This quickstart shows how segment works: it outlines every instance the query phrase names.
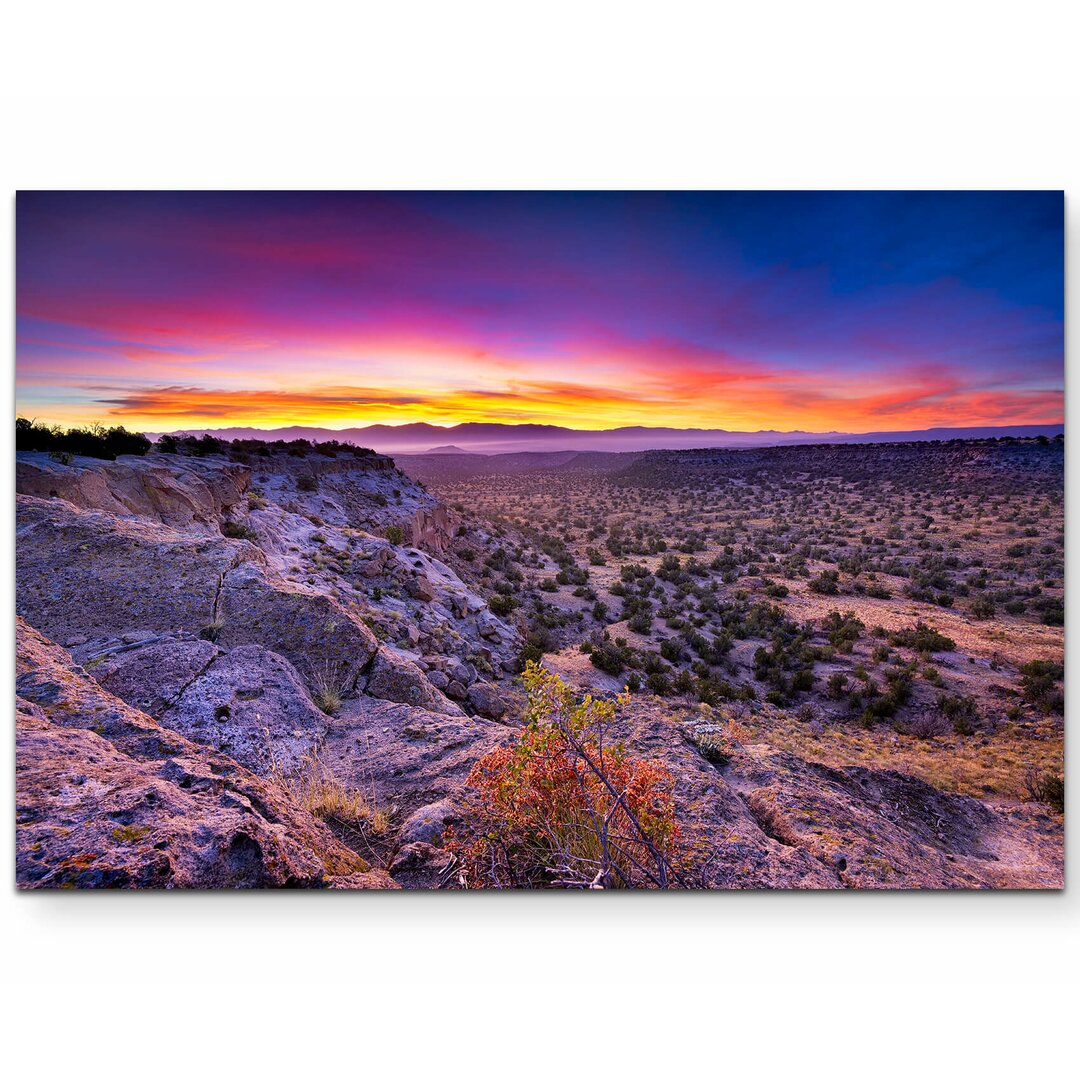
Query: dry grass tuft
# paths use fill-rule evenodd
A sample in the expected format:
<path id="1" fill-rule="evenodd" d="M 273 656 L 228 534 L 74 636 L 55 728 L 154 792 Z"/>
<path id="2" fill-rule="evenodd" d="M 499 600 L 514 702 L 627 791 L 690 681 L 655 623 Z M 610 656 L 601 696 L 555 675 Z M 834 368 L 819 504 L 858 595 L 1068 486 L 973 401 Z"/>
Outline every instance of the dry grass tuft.
<path id="1" fill-rule="evenodd" d="M 286 790 L 300 805 L 318 817 L 356 829 L 367 836 L 379 837 L 387 833 L 390 826 L 390 815 L 363 792 L 347 786 L 337 778 L 317 752 L 304 758 L 299 769 L 294 773 L 285 776 L 275 766 L 273 778 L 277 784 Z"/>
<path id="2" fill-rule="evenodd" d="M 312 691 L 312 700 L 321 711 L 331 716 L 338 715 L 349 690 L 347 670 L 343 664 L 325 661 L 322 665 L 312 667 L 310 681 Z"/>

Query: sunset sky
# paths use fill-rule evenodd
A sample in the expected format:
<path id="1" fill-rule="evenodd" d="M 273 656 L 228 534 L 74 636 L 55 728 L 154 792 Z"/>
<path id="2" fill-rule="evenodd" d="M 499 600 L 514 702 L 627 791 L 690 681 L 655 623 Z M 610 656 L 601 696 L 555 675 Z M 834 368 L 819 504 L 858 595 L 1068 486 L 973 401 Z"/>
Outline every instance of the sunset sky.
<path id="1" fill-rule="evenodd" d="M 22 193 L 17 196 L 17 404 L 18 414 L 64 425 L 96 421 L 150 431 L 245 425 L 273 427 L 295 423 L 340 428 L 374 423 L 541 422 L 591 429 L 630 425 L 859 432 L 945 426 L 1060 422 L 1063 418 L 1063 196 L 1059 193 L 506 193 L 502 194 Z"/>

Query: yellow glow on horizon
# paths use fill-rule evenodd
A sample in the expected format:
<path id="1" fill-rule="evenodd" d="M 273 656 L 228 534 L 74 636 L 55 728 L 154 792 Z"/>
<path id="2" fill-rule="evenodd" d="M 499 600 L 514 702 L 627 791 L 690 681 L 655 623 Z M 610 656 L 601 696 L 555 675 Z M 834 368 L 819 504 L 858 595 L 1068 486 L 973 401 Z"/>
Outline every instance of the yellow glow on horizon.
<path id="1" fill-rule="evenodd" d="M 380 425 L 395 427 L 421 422 L 447 430 L 461 423 L 543 424 L 595 431 L 632 426 L 756 431 L 763 430 L 856 433 L 924 428 L 1063 422 L 1060 391 L 1031 394 L 1026 402 L 1012 397 L 1004 414 L 995 395 L 968 394 L 957 400 L 914 400 L 906 407 L 879 413 L 880 395 L 861 398 L 804 399 L 775 390 L 733 389 L 725 402 L 680 393 L 665 401 L 557 384 L 554 388 L 516 387 L 495 392 L 453 391 L 442 395 L 414 393 L 414 401 L 375 401 L 380 393 L 403 397 L 398 391 L 355 391 L 369 400 L 355 401 L 348 388 L 332 387 L 300 390 L 204 391 L 171 390 L 132 394 L 126 404 L 90 410 L 78 405 L 38 408 L 20 402 L 19 414 L 68 428 L 95 422 L 151 432 L 247 427 L 264 430 L 296 426 L 324 428 L 331 431 Z"/>

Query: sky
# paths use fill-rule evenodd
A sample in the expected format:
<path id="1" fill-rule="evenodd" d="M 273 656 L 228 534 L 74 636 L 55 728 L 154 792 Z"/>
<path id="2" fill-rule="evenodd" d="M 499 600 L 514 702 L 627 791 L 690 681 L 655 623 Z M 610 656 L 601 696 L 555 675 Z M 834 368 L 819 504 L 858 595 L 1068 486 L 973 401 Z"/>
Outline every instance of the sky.
<path id="1" fill-rule="evenodd" d="M 340 428 L 377 423 L 540 422 L 593 430 L 627 425 L 855 432 L 1064 421 L 1064 206 L 1061 192 L 459 193 L 21 192 L 16 200 L 17 412 L 64 426 L 95 422 L 149 431 L 300 424 Z"/>

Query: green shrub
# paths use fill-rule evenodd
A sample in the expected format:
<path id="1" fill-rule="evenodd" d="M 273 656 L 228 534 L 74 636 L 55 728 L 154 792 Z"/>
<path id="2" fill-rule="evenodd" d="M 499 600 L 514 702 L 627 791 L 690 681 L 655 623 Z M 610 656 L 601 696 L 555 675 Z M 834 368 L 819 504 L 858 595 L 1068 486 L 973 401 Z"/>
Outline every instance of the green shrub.
<path id="1" fill-rule="evenodd" d="M 517 606 L 517 601 L 513 596 L 499 593 L 497 593 L 488 600 L 490 610 L 497 616 L 504 617 L 510 614 Z"/>
<path id="2" fill-rule="evenodd" d="M 1042 773 L 1036 770 L 1031 770 L 1026 774 L 1024 782 L 1027 793 L 1033 800 L 1047 804 L 1060 813 L 1064 813 L 1064 799 L 1065 793 L 1063 777 L 1050 773 Z"/>
<path id="3" fill-rule="evenodd" d="M 920 653 L 930 654 L 936 652 L 954 651 L 956 647 L 956 642 L 920 621 L 915 626 L 893 632 L 888 635 L 889 640 L 893 645 L 910 648 Z"/>
<path id="4" fill-rule="evenodd" d="M 234 539 L 242 539 L 254 542 L 257 538 L 257 533 L 250 528 L 242 524 L 231 521 L 226 521 L 222 523 L 221 530 L 223 536 Z"/>
<path id="5" fill-rule="evenodd" d="M 825 595 L 835 595 L 839 593 L 839 572 L 832 570 L 824 570 L 815 578 L 809 582 L 809 587 L 813 592 Z"/>

